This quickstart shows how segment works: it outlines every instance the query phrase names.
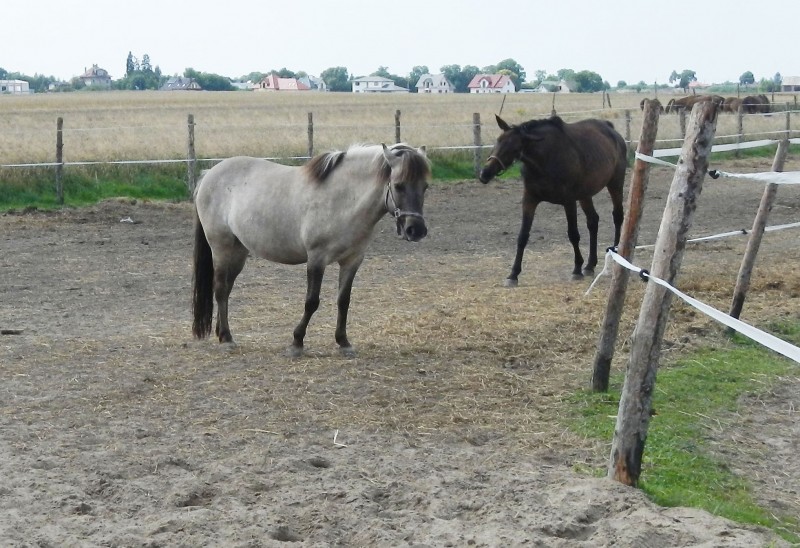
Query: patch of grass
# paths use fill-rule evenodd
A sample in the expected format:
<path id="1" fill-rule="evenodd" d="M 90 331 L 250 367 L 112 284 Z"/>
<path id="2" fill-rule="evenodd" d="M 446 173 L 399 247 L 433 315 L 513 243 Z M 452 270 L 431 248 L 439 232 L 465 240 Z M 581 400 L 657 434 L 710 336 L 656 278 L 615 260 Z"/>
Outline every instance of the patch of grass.
<path id="1" fill-rule="evenodd" d="M 797 365 L 739 335 L 731 337 L 737 346 L 725 351 L 705 350 L 658 372 L 653 406 L 655 413 L 651 420 L 643 459 L 640 487 L 656 503 L 663 506 L 686 506 L 697 507 L 741 523 L 757 524 L 771 528 L 790 542 L 800 542 L 800 521 L 795 515 L 777 518 L 769 511 L 759 506 L 752 495 L 752 487 L 746 478 L 735 475 L 723 461 L 713 455 L 706 441 L 708 428 L 719 428 L 716 417 L 735 411 L 742 395 L 753 392 L 753 379 L 758 378 L 760 386 L 768 386 L 780 376 L 797 373 Z M 573 417 L 570 427 L 583 436 L 610 441 L 613 437 L 620 393 L 618 389 L 606 394 L 578 393 L 571 402 L 578 411 Z M 771 326 L 770 331 L 795 344 L 800 340 L 800 324 L 781 323 Z M 612 381 L 612 386 L 621 386 L 624 379 L 619 374 Z"/>

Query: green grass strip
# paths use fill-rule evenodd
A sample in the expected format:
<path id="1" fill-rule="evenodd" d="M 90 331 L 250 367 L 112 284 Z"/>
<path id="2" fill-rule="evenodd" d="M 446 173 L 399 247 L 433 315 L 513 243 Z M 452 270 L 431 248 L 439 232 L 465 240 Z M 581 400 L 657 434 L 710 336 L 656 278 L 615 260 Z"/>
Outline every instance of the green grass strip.
<path id="1" fill-rule="evenodd" d="M 800 365 L 767 350 L 748 339 L 735 334 L 733 348 L 719 351 L 704 350 L 658 372 L 653 403 L 655 414 L 651 419 L 643 458 L 640 488 L 656 503 L 663 506 L 687 506 L 701 508 L 737 522 L 769 527 L 788 541 L 800 544 L 800 519 L 796 516 L 775 517 L 770 511 L 759 506 L 752 494 L 752 487 L 747 478 L 737 476 L 729 469 L 728 464 L 713 455 L 707 443 L 708 428 L 720 428 L 716 418 L 737 411 L 740 396 L 766 389 L 781 376 L 798 374 Z M 575 411 L 570 427 L 580 435 L 603 441 L 612 440 L 620 395 L 620 388 L 605 394 L 595 394 L 587 391 L 576 394 L 571 402 Z M 800 341 L 800 324 L 774 324 L 768 330 L 795 345 Z M 612 385 L 621 387 L 624 379 L 621 373 L 612 378 Z M 596 472 L 605 476 L 606 468 Z"/>

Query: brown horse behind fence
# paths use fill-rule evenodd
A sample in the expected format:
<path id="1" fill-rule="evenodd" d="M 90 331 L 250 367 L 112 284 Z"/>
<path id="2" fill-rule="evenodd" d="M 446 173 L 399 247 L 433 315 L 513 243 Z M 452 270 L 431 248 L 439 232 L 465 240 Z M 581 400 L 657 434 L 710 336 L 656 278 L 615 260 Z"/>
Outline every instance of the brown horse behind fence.
<path id="1" fill-rule="evenodd" d="M 606 187 L 613 203 L 614 245 L 618 245 L 623 218 L 623 189 L 627 164 L 627 151 L 625 141 L 608 121 L 596 119 L 567 123 L 557 116 L 541 120 L 532 120 L 519 125 L 510 125 L 496 115 L 498 125 L 502 131 L 479 177 L 484 184 L 519 160 L 522 164 L 521 172 L 524 184 L 522 224 L 518 235 L 516 257 L 505 285 L 512 287 L 517 285 L 522 266 L 522 256 L 527 245 L 536 207 L 543 201 L 563 206 L 567 218 L 568 236 L 574 251 L 573 278 L 579 278 L 594 271 L 597 262 L 597 239 L 599 216 L 593 204 L 592 197 Z M 585 267 L 582 271 L 584 260 L 579 249 L 580 236 L 577 223 L 577 202 L 585 213 L 590 236 L 589 256 Z"/>

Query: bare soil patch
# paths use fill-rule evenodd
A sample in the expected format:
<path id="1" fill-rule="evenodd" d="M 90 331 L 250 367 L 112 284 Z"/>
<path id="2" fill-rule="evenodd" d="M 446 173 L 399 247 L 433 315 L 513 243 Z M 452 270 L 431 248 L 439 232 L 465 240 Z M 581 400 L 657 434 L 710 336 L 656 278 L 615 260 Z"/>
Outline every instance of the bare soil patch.
<path id="1" fill-rule="evenodd" d="M 231 323 L 236 347 L 190 339 L 191 205 L 112 201 L 76 211 L 11 213 L 0 216 L 0 318 L 3 385 L 0 395 L 0 541 L 9 546 L 303 546 L 741 546 L 784 545 L 768 531 L 736 524 L 693 508 L 658 508 L 638 491 L 586 473 L 605 467 L 609 446 L 580 438 L 566 429 L 564 396 L 590 384 L 590 366 L 605 305 L 606 278 L 586 297 L 589 281 L 570 281 L 571 257 L 562 210 L 552 205 L 540 206 L 518 289 L 504 289 L 519 225 L 520 182 L 434 184 L 425 207 L 431 235 L 417 245 L 396 240 L 390 220 L 383 221 L 353 290 L 350 337 L 359 355 L 350 361 L 339 356 L 333 339 L 336 268 L 327 273 L 322 306 L 309 327 L 306 356 L 292 361 L 286 354 L 305 294 L 303 268 L 249 261 L 231 298 Z M 756 495 L 778 515 L 800 515 L 800 435 L 798 417 L 800 381 L 796 375 L 778 386 L 755 384 L 735 415 L 715 418 L 707 438 L 732 469 L 752 481 Z M 800 317 L 797 231 L 768 233 L 742 319 L 759 327 Z M 727 311 L 746 236 L 689 245 L 678 285 L 683 291 Z M 696 237 L 750 227 L 764 187 L 744 180 L 706 180 L 692 231 Z M 662 354 L 662 367 L 692 347 L 729 345 L 716 323 L 676 301 Z M 653 243 L 673 172 L 654 167 L 640 243 Z M 633 283 L 614 369 L 623 369 L 643 287 Z M 797 222 L 800 205 L 798 188 L 781 188 L 769 224 Z M 612 235 L 608 197 L 598 196 L 603 246 Z M 771 162 L 747 160 L 716 166 L 727 171 L 766 171 Z M 635 262 L 649 267 L 650 251 L 639 250 Z"/>

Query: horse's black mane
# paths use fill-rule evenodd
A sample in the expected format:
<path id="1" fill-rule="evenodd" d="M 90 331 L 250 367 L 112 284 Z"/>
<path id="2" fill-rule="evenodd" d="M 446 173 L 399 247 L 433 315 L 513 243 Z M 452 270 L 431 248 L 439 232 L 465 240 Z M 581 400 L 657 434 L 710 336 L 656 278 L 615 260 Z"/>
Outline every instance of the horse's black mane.
<path id="1" fill-rule="evenodd" d="M 390 153 L 400 156 L 405 156 L 407 160 L 402 163 L 402 172 L 397 175 L 402 180 L 417 180 L 430 174 L 430 166 L 425 156 L 416 153 L 416 148 L 400 143 L 389 147 Z M 314 181 L 323 182 L 343 162 L 347 155 L 348 151 L 335 151 L 320 154 L 311 159 L 303 168 Z M 391 175 L 391 168 L 382 154 L 377 158 L 378 164 L 378 177 L 381 182 L 387 182 Z"/>
<path id="2" fill-rule="evenodd" d="M 535 120 L 530 120 L 517 126 L 522 133 L 530 133 L 539 128 L 546 126 L 552 126 L 563 131 L 564 121 L 558 116 L 551 116 L 553 117 Z"/>

